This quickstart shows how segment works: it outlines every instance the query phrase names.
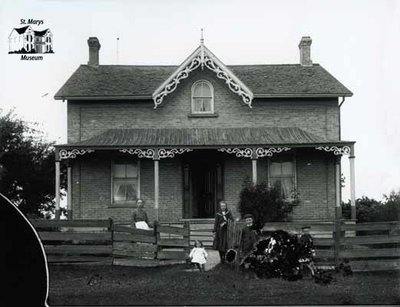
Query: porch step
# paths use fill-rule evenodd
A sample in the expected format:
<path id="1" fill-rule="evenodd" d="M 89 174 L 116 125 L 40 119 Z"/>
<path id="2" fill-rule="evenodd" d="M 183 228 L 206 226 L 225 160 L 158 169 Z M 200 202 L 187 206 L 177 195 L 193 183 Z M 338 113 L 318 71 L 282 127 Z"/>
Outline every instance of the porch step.
<path id="1" fill-rule="evenodd" d="M 194 220 L 190 221 L 190 241 L 192 246 L 194 245 L 194 241 L 199 240 L 203 243 L 204 247 L 209 248 L 211 248 L 213 243 L 213 237 L 214 219 L 208 219 L 206 220 Z"/>

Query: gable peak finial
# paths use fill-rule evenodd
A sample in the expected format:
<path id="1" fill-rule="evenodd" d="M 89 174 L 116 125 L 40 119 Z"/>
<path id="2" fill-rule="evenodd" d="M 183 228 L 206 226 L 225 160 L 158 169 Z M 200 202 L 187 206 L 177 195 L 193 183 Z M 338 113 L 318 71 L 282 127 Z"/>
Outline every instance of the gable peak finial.
<path id="1" fill-rule="evenodd" d="M 203 28 L 201 28 L 201 37 L 200 42 L 202 46 L 204 43 Z"/>

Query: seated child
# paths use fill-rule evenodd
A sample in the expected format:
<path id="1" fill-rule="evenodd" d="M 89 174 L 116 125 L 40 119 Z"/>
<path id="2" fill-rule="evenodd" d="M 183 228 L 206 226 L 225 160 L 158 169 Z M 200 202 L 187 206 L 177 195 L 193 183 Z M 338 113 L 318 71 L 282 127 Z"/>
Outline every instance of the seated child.
<path id="1" fill-rule="evenodd" d="M 202 242 L 196 239 L 194 248 L 191 251 L 189 255 L 191 262 L 195 264 L 201 273 L 205 271 L 205 266 L 208 255 L 204 247 Z"/>

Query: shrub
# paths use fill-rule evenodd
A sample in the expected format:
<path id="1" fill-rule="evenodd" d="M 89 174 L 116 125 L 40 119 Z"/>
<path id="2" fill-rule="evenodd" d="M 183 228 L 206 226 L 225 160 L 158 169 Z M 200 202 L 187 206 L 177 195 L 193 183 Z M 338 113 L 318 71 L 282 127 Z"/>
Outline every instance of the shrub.
<path id="1" fill-rule="evenodd" d="M 389 195 L 384 195 L 384 201 L 379 201 L 363 196 L 360 198 L 356 199 L 356 217 L 358 223 L 369 222 L 392 221 L 400 221 L 400 191 L 396 192 L 392 191 Z M 342 213 L 344 218 L 350 219 L 351 215 L 351 211 L 350 200 L 346 203 L 342 203 Z"/>
<path id="2" fill-rule="evenodd" d="M 254 217 L 254 223 L 256 227 L 260 229 L 267 222 L 273 222 L 284 221 L 288 219 L 288 215 L 292 210 L 293 206 L 298 203 L 298 200 L 292 202 L 285 200 L 281 197 L 279 189 L 276 187 L 269 187 L 265 182 L 255 185 L 253 185 L 247 178 L 244 183 L 242 191 L 240 192 L 239 211 L 242 217 L 246 214 L 252 214 Z"/>

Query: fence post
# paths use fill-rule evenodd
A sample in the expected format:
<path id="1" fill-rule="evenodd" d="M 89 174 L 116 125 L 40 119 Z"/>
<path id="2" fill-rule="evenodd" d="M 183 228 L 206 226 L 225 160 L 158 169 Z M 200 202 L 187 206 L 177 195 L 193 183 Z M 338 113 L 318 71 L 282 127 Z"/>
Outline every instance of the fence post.
<path id="1" fill-rule="evenodd" d="M 336 220 L 335 220 L 334 239 L 334 254 L 335 268 L 338 267 L 340 259 L 341 238 L 341 225 L 342 221 L 338 219 Z"/>
<path id="2" fill-rule="evenodd" d="M 111 242 L 113 245 L 114 237 L 114 226 L 112 218 L 107 219 L 109 220 L 109 225 L 108 229 L 111 233 Z"/>
<path id="3" fill-rule="evenodd" d="M 190 224 L 187 220 L 185 223 L 184 221 L 184 227 L 187 228 L 187 240 L 188 244 L 186 250 L 187 256 L 189 255 L 190 251 Z"/>
<path id="4" fill-rule="evenodd" d="M 114 226 L 112 218 L 109 218 L 109 225 L 108 229 L 111 233 L 111 255 L 110 255 L 112 259 L 111 264 L 112 266 L 114 263 Z"/>
<path id="5" fill-rule="evenodd" d="M 154 220 L 154 234 L 155 238 L 156 252 L 155 259 L 159 258 L 158 257 L 159 245 L 160 238 L 160 234 L 158 230 L 159 221 L 158 223 L 157 219 L 155 222 Z"/>

